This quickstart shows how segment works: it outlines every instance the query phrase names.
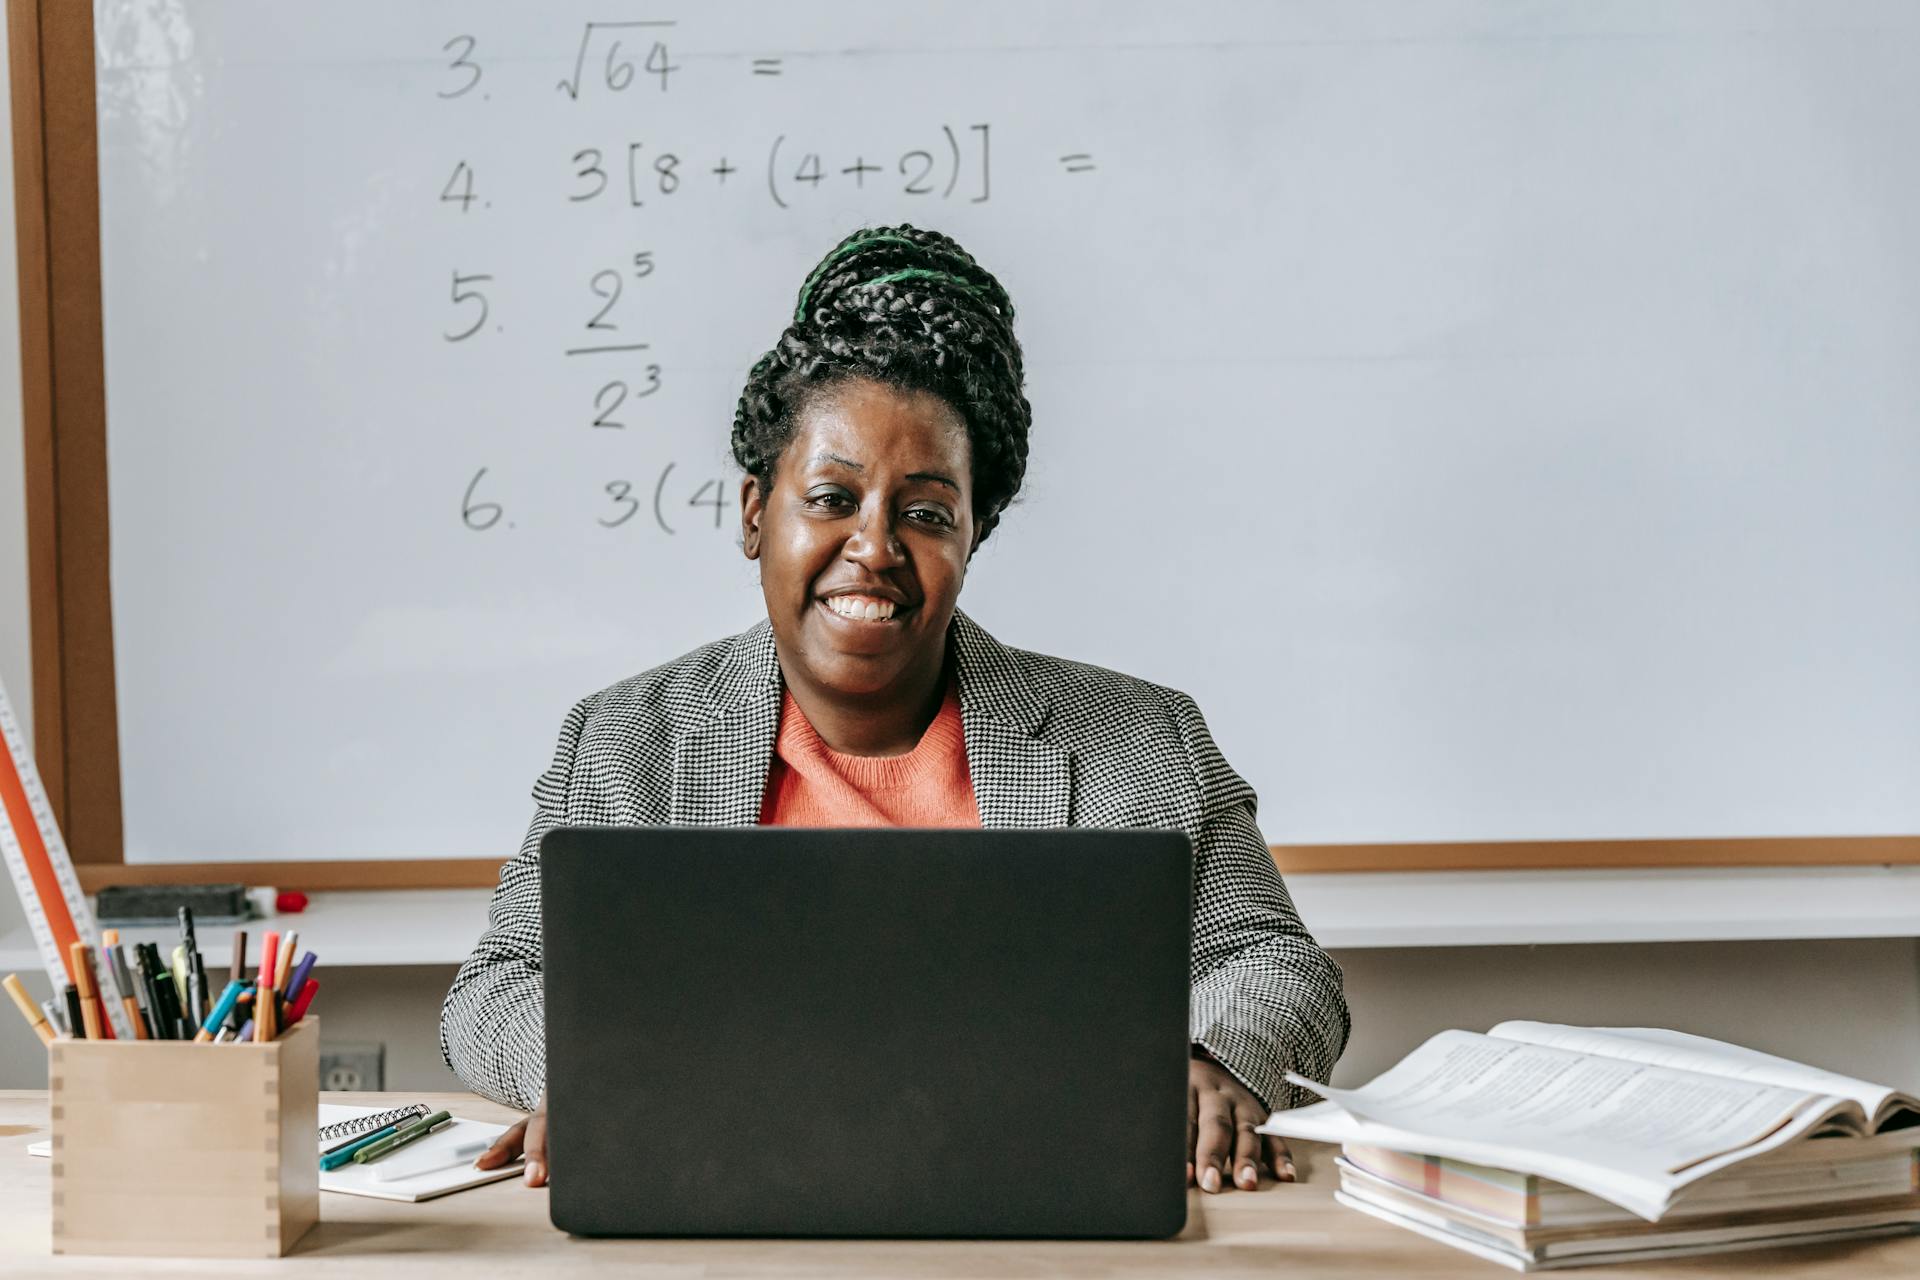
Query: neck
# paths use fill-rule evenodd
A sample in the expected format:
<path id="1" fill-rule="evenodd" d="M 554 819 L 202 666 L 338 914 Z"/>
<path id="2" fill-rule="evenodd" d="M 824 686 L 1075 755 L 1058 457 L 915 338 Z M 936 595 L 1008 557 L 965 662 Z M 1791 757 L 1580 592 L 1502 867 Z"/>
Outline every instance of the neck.
<path id="1" fill-rule="evenodd" d="M 811 726 L 828 747 L 843 754 L 865 756 L 895 756 L 911 753 L 935 718 L 944 699 L 949 675 L 944 654 L 929 669 L 908 672 L 889 689 L 872 693 L 851 694 L 810 683 L 803 674 L 790 670 L 783 658 L 781 664 L 787 686 Z"/>

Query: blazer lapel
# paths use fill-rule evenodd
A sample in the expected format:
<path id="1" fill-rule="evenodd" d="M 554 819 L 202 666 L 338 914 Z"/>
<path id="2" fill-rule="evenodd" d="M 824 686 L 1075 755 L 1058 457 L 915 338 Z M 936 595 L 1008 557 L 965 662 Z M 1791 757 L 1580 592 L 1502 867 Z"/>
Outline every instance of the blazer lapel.
<path id="1" fill-rule="evenodd" d="M 955 611 L 952 634 L 960 688 L 961 709 L 969 769 L 983 828 L 1047 828 L 1068 826 L 1071 814 L 1072 772 L 1069 752 L 1037 736 L 1046 716 L 1046 704 L 1016 664 L 1013 655 L 963 613 Z"/>
<path id="2" fill-rule="evenodd" d="M 677 826 L 749 826 L 757 824 L 779 722 L 783 689 L 770 624 L 764 622 L 738 637 L 733 653 L 717 675 L 710 694 L 713 720 L 679 737 L 674 744 L 673 783 L 668 821 Z"/>

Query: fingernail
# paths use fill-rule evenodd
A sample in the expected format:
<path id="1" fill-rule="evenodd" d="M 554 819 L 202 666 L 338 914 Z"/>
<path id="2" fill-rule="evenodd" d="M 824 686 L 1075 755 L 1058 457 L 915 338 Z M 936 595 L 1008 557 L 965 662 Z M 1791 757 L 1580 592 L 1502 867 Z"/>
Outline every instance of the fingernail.
<path id="1" fill-rule="evenodd" d="M 537 1162 L 529 1160 L 526 1164 L 523 1171 L 523 1177 L 526 1182 L 533 1183 L 542 1173 L 541 1167 Z"/>
<path id="2" fill-rule="evenodd" d="M 1245 1188 L 1257 1188 L 1258 1178 L 1257 1169 L 1253 1164 L 1243 1165 L 1239 1177 L 1239 1184 Z"/>
<path id="3" fill-rule="evenodd" d="M 1220 1188 L 1220 1176 L 1217 1168 L 1210 1165 L 1201 1172 L 1201 1185 L 1204 1191 L 1217 1192 Z"/>
<path id="4" fill-rule="evenodd" d="M 1296 1176 L 1294 1166 L 1290 1161 L 1283 1163 L 1281 1171 L 1281 1177 L 1287 1181 L 1294 1181 Z"/>

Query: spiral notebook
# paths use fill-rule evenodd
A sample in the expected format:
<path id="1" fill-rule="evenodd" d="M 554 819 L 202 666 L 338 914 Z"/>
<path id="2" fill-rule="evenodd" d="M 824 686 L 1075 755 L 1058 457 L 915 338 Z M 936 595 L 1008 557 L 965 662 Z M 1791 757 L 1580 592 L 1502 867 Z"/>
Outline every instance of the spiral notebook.
<path id="1" fill-rule="evenodd" d="M 483 1171 L 471 1167 L 465 1159 L 459 1165 L 398 1180 L 380 1181 L 378 1164 L 352 1164 L 319 1174 L 320 1190 L 407 1202 L 419 1202 L 521 1174 L 522 1162 L 517 1160 L 499 1169 Z M 430 1113 L 424 1104 L 385 1110 L 322 1103 L 318 1108 L 318 1148 Z M 416 1164 L 431 1163 L 435 1151 L 446 1152 L 473 1141 L 494 1141 L 508 1126 L 455 1118 L 444 1127 L 412 1143 L 387 1159 Z M 51 1142 L 45 1140 L 28 1145 L 27 1155 L 44 1158 L 51 1157 Z"/>
<path id="2" fill-rule="evenodd" d="M 520 1175 L 522 1165 L 518 1160 L 498 1169 L 484 1171 L 472 1168 L 470 1158 L 455 1166 L 393 1181 L 379 1181 L 380 1163 L 350 1164 L 319 1174 L 320 1190 L 391 1200 L 417 1202 Z M 321 1103 L 318 1108 L 319 1148 L 429 1113 L 426 1105 L 386 1110 Z M 508 1126 L 455 1117 L 444 1127 L 407 1145 L 385 1160 L 431 1163 L 435 1152 L 447 1152 L 470 1142 L 495 1140 Z"/>

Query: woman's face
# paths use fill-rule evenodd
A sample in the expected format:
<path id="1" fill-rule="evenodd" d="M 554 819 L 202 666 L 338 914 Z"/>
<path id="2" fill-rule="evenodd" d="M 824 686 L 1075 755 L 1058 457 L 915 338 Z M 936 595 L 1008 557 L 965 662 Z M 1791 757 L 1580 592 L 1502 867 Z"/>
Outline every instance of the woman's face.
<path id="1" fill-rule="evenodd" d="M 960 416 L 943 400 L 925 392 L 902 392 L 869 380 L 854 380 L 818 395 L 797 420 L 764 500 L 751 476 L 742 488 L 743 549 L 758 562 L 766 605 L 788 680 L 849 696 L 922 696 L 944 661 L 946 634 L 974 544 L 970 441 Z"/>

